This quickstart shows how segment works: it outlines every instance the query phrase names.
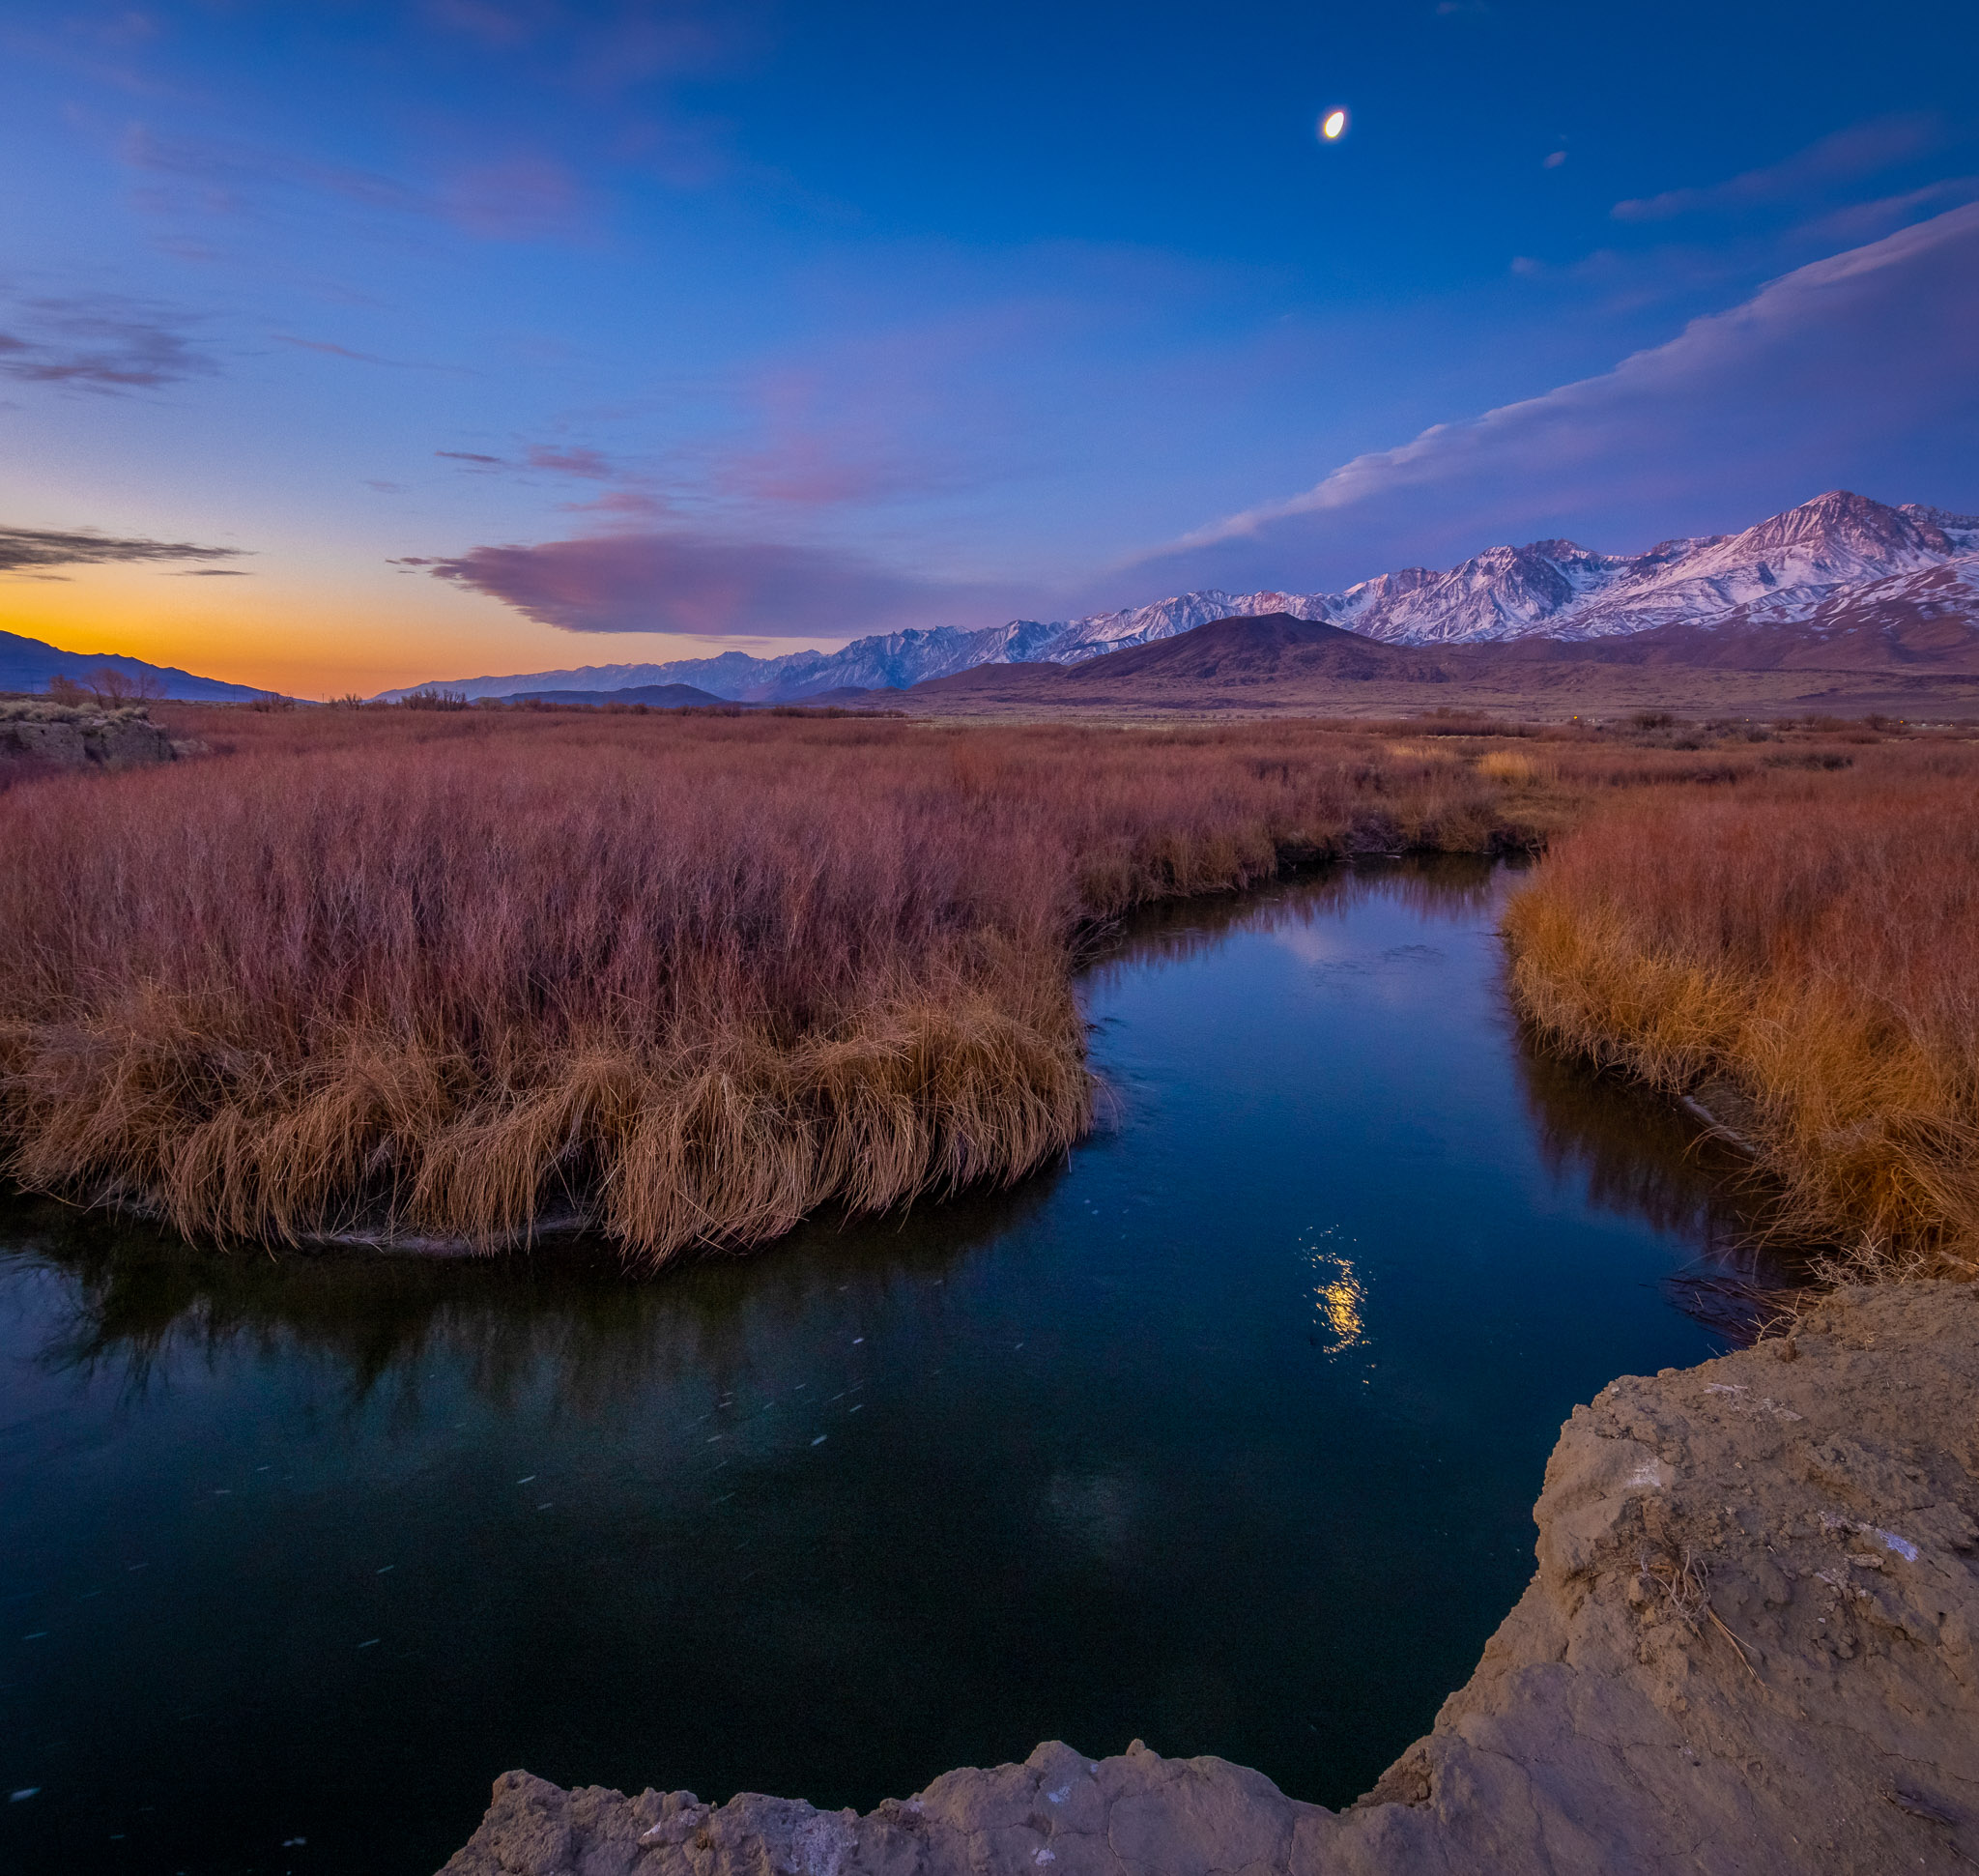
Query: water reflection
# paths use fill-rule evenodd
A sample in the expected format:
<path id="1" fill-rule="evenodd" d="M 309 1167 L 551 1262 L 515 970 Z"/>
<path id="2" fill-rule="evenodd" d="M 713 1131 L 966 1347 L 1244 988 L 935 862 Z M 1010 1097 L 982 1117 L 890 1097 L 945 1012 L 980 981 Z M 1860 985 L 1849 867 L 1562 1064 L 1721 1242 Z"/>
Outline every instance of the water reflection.
<path id="1" fill-rule="evenodd" d="M 0 1201 L 0 1588 L 22 1641 L 0 1686 L 0 1787 L 40 1791 L 0 1810 L 0 1864 L 91 1868 L 110 1832 L 125 1870 L 430 1870 L 469 1833 L 494 1773 L 517 1763 L 564 1781 L 783 1791 L 861 1806 L 1057 1735 L 1104 1752 L 1131 1740 L 1258 1765 L 1298 1796 L 1345 1803 L 1434 1717 L 1531 1573 L 1531 1503 L 1561 1419 L 1614 1374 L 1699 1359 L 1718 1342 L 1668 1300 L 1685 1270 L 1738 1271 L 1719 1162 L 1669 1110 L 1530 1050 L 1504 1003 L 1494 923 L 1506 873 L 1459 863 L 1338 870 L 1235 900 L 1173 908 L 1096 939 L 1083 994 L 1113 1119 L 1091 1142 L 1024 1186 L 858 1225 L 819 1220 L 770 1253 L 629 1281 L 593 1246 L 484 1262 L 208 1252 L 39 1201 Z M 310 1860 L 270 1861 L 299 1835 Z"/>
<path id="2" fill-rule="evenodd" d="M 1331 1228 L 1313 1233 L 1307 1254 L 1314 1272 L 1314 1299 L 1316 1315 L 1329 1338 L 1321 1344 L 1328 1354 L 1336 1355 L 1360 1345 L 1364 1340 L 1365 1284 L 1351 1260 L 1331 1243 L 1336 1232 Z"/>
<path id="3" fill-rule="evenodd" d="M 1673 1302 L 1734 1342 L 1743 1343 L 1807 1282 L 1813 1247 L 1775 1235 L 1773 1189 L 1748 1158 L 1705 1130 L 1678 1108 L 1622 1079 L 1551 1053 L 1523 1026 L 1518 1034 L 1518 1063 L 1538 1150 L 1552 1177 L 1584 1190 L 1589 1205 L 1620 1218 L 1639 1220 L 1696 1248 L 1695 1257 L 1664 1281 Z"/>

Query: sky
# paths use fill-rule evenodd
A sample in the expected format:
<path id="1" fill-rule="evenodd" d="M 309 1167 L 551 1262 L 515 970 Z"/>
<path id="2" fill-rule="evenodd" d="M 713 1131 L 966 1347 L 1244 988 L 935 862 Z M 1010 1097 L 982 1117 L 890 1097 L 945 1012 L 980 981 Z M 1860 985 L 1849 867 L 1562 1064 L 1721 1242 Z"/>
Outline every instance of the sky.
<path id="1" fill-rule="evenodd" d="M 1195 589 L 1329 591 L 1404 564 L 1447 565 L 1496 542 L 1564 536 L 1609 552 L 1742 527 L 1828 488 L 1979 511 L 1979 19 L 1968 0 L 1921 0 L 1899 14 L 1765 0 L 1420 0 L 1197 6 L 509 0 L 107 6 L 9 1 L 0 22 L 0 629 L 315 697 L 492 673 L 836 645 L 873 631 L 1074 617 Z"/>

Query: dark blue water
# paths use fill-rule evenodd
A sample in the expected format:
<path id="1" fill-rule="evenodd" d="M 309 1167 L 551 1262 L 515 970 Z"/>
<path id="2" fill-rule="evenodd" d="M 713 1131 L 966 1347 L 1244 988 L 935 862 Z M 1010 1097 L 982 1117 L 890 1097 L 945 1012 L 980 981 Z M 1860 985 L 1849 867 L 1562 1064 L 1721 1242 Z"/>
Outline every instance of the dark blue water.
<path id="1" fill-rule="evenodd" d="M 1616 1373 L 1699 1360 L 1725 1340 L 1675 1306 L 1668 1281 L 1709 1250 L 1714 1174 L 1672 1112 L 1524 1050 L 1503 1004 L 1493 923 L 1504 876 L 1457 866 L 1341 874 L 1141 924 L 1087 980 L 1095 1056 L 1116 1090 L 1111 1129 L 1026 1186 L 849 1229 L 816 1225 L 769 1253 L 633 1284 L 570 1253 L 480 1264 L 201 1252 L 24 1199 L 0 1204 L 0 1865 L 14 1871 L 430 1871 L 473 1830 L 495 1774 L 517 1764 L 562 1782 L 761 1789 L 865 1807 L 957 1764 L 1018 1758 L 1047 1736 L 1110 1753 L 1138 1734 L 1165 1754 L 1213 1752 L 1260 1767 L 1293 1794 L 1336 1804 L 1364 1789 L 1462 1679 L 1531 1574 L 1531 1506 L 1561 1420 Z"/>

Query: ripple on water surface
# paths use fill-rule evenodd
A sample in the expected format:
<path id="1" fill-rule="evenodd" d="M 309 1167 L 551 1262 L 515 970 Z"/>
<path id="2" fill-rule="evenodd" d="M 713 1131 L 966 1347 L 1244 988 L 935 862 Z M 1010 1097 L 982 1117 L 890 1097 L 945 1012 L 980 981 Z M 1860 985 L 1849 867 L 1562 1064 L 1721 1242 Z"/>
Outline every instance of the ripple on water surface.
<path id="1" fill-rule="evenodd" d="M 425 1872 L 467 1837 L 497 1772 L 519 1765 L 559 1781 L 782 1792 L 864 1807 L 959 1765 L 1020 1757 L 1047 1736 L 1108 1753 L 1138 1734 L 1165 1754 L 1216 1753 L 1261 1768 L 1295 1795 L 1338 1804 L 1363 1790 L 1462 1679 L 1531 1573 L 1531 1506 L 1562 1418 L 1616 1373 L 1699 1360 L 1722 1342 L 1672 1305 L 1669 1278 L 1712 1249 L 1711 1169 L 1669 1111 L 1527 1051 L 1505 1008 L 1494 924 L 1506 875 L 1454 864 L 1335 873 L 1140 921 L 1084 979 L 1095 1058 L 1112 1087 L 1107 1131 L 1023 1187 L 846 1229 L 815 1225 L 767 1254 L 633 1283 L 569 1255 L 481 1263 L 204 1254 L 24 1199 L 0 1202 L 0 1862 L 32 1870 Z"/>

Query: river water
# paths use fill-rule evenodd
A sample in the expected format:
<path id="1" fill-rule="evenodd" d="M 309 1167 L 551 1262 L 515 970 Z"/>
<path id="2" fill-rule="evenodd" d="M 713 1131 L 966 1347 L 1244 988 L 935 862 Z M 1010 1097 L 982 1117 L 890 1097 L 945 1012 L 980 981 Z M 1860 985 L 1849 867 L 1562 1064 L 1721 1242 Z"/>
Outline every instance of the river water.
<path id="1" fill-rule="evenodd" d="M 1720 1167 L 1671 1110 L 1528 1051 L 1505 1008 L 1495 920 L 1508 876 L 1457 863 L 1340 871 L 1140 921 L 1084 979 L 1110 1117 L 1098 1137 L 1024 1186 L 853 1227 L 816 1224 L 767 1253 L 633 1283 L 573 1252 L 486 1262 L 205 1253 L 21 1198 L 0 1200 L 0 1788 L 1 1867 L 30 1871 L 423 1873 L 466 1839 L 499 1771 L 520 1765 L 563 1783 L 762 1790 L 866 1807 L 956 1765 L 1015 1759 L 1051 1736 L 1100 1755 L 1130 1742 L 1257 1765 L 1293 1795 L 1338 1805 L 1365 1788 L 1461 1681 L 1532 1573 L 1532 1504 L 1562 1418 L 1614 1375 L 1703 1359 L 1727 1338 L 1679 1307 L 1673 1279 L 1718 1268 Z"/>

